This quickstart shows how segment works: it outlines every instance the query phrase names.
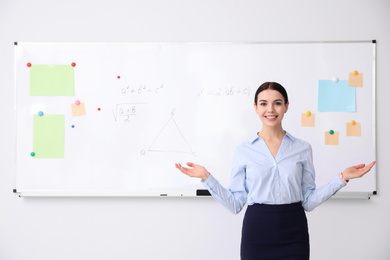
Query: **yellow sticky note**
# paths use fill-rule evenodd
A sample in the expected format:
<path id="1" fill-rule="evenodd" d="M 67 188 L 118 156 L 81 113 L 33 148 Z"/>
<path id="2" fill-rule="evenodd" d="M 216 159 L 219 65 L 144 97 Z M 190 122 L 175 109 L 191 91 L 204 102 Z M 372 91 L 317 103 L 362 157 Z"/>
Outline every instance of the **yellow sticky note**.
<path id="1" fill-rule="evenodd" d="M 362 87 L 363 83 L 363 74 L 361 73 L 357 73 L 359 74 L 355 75 L 354 74 L 352 71 L 350 74 L 349 72 L 349 77 L 348 86 Z"/>
<path id="2" fill-rule="evenodd" d="M 351 123 L 346 123 L 346 135 L 349 136 L 361 136 L 361 130 L 360 123 L 355 123 L 355 125 L 354 125 Z"/>
<path id="3" fill-rule="evenodd" d="M 335 132 L 331 135 L 329 132 L 325 132 L 325 145 L 339 145 L 339 132 Z"/>
<path id="4" fill-rule="evenodd" d="M 72 115 L 75 116 L 81 116 L 86 115 L 85 108 L 84 102 L 83 104 L 82 101 L 79 105 L 73 104 L 71 104 L 72 111 Z"/>
<path id="5" fill-rule="evenodd" d="M 301 126 L 306 127 L 314 127 L 315 125 L 315 114 L 311 113 L 308 117 L 306 114 L 307 113 L 302 113 L 301 116 Z"/>

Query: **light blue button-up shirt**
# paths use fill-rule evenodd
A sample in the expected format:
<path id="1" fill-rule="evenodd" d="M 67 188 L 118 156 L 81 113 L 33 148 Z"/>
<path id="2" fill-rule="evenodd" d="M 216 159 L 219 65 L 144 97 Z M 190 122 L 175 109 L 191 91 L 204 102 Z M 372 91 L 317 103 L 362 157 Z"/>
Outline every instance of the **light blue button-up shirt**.
<path id="1" fill-rule="evenodd" d="M 286 132 L 278 152 L 275 158 L 272 155 L 263 139 L 257 135 L 237 146 L 234 152 L 231 175 L 231 183 L 229 189 L 224 188 L 216 179 L 213 175 L 203 182 L 213 197 L 231 212 L 236 214 L 241 211 L 245 203 L 252 205 L 256 203 L 263 204 L 288 204 L 297 202 L 301 202 L 306 211 L 310 211 L 327 200 L 345 185 L 337 174 L 328 184 L 316 189 L 315 178 L 315 173 L 312 156 L 312 150 L 310 144 L 305 141 L 294 137 Z"/>

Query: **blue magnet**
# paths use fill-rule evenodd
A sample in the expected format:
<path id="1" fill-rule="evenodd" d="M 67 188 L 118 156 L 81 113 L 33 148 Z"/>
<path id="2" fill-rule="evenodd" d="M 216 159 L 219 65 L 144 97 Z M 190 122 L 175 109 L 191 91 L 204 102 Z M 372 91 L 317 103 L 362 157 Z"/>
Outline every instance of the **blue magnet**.
<path id="1" fill-rule="evenodd" d="M 39 111 L 38 114 L 39 116 L 43 116 L 44 113 L 41 111 Z"/>

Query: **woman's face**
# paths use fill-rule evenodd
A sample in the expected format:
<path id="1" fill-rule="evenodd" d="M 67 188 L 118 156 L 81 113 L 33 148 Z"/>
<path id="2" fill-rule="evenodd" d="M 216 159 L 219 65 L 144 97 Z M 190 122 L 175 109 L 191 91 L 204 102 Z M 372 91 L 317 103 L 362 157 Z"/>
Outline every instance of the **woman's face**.
<path id="1" fill-rule="evenodd" d="M 280 126 L 285 113 L 287 112 L 289 103 L 285 104 L 285 100 L 282 94 L 276 90 L 266 89 L 259 93 L 257 99 L 257 104 L 253 104 L 256 112 L 260 118 L 263 124 L 263 126 L 267 126 L 271 127 Z"/>

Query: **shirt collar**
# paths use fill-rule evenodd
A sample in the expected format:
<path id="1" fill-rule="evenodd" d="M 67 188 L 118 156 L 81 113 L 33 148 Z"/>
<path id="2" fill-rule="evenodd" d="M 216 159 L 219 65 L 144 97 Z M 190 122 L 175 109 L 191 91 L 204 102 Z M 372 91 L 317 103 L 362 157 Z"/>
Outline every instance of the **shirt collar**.
<path id="1" fill-rule="evenodd" d="M 250 143 L 252 144 L 256 141 L 260 139 L 260 138 L 257 133 L 250 139 Z M 289 132 L 288 134 L 287 130 L 284 138 L 286 138 L 286 137 L 290 139 L 292 141 L 293 141 L 295 140 L 295 136 L 294 138 Z"/>

